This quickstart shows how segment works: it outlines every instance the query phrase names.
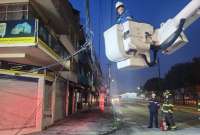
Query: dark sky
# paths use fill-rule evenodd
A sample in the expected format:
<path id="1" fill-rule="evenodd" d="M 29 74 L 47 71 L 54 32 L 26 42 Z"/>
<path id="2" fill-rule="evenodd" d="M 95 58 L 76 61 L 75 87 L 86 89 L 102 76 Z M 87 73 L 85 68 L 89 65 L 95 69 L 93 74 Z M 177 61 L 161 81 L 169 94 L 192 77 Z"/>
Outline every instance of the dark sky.
<path id="1" fill-rule="evenodd" d="M 155 27 L 158 28 L 161 22 L 165 22 L 167 19 L 172 18 L 182 9 L 183 9 L 186 4 L 190 2 L 190 0 L 120 0 L 125 3 L 126 7 L 135 20 L 143 22 L 149 23 Z M 103 32 L 114 24 L 116 19 L 116 15 L 114 7 L 116 0 L 90 0 L 91 19 L 92 23 L 92 28 L 94 35 L 94 44 L 96 51 L 96 53 L 101 63 L 105 76 L 107 75 L 107 67 L 108 61 L 105 55 Z M 191 61 L 193 57 L 197 57 L 200 56 L 200 19 L 194 23 L 188 28 L 185 32 L 190 42 L 184 47 L 179 50 L 173 54 L 169 56 L 164 55 L 160 55 L 161 75 L 164 76 L 173 64 L 184 62 Z M 157 67 L 141 70 L 137 70 L 121 71 L 116 69 L 116 64 L 113 63 L 112 68 L 112 76 L 118 89 L 122 91 L 130 91 L 134 90 L 138 86 L 144 84 L 147 79 L 158 76 L 158 72 Z M 85 0 L 70 0 L 73 6 L 81 12 L 81 17 L 82 23 L 84 23 L 85 17 Z"/>

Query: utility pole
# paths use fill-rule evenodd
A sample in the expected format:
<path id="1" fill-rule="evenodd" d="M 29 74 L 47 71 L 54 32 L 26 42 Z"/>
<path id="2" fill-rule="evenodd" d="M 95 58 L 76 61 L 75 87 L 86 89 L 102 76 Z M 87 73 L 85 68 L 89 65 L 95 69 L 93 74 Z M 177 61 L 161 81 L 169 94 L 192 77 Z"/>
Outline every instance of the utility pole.
<path id="1" fill-rule="evenodd" d="M 158 61 L 157 67 L 158 65 L 157 69 L 158 67 L 158 94 L 161 94 L 162 96 L 161 87 L 161 79 L 160 66 L 160 60 L 159 55 L 157 61 L 158 59 L 157 63 Z"/>
<path id="2" fill-rule="evenodd" d="M 107 64 L 108 68 L 108 87 L 110 93 L 110 86 L 111 88 L 110 82 L 111 84 L 111 63 L 109 63 Z"/>
<path id="3" fill-rule="evenodd" d="M 90 56 L 92 60 L 92 68 L 93 66 L 92 73 L 92 85 L 94 88 L 94 71 L 95 73 L 97 69 L 96 64 L 96 57 L 94 55 L 93 45 L 92 40 L 93 40 L 92 37 L 91 33 L 92 33 L 91 27 L 91 23 L 90 8 L 90 0 L 85 0 L 86 12 L 85 11 L 86 15 L 86 23 L 85 21 L 86 25 L 86 43 L 87 41 L 90 45 Z"/>
<path id="4" fill-rule="evenodd" d="M 160 60 L 158 56 L 158 74 L 159 80 L 161 78 L 160 67 Z"/>
<path id="5" fill-rule="evenodd" d="M 90 1 L 88 0 L 84 1 L 86 2 L 86 33 L 90 35 L 86 35 L 90 37 L 88 38 L 92 38 L 90 36 L 91 32 L 90 34 L 91 28 L 91 22 L 90 9 Z"/>

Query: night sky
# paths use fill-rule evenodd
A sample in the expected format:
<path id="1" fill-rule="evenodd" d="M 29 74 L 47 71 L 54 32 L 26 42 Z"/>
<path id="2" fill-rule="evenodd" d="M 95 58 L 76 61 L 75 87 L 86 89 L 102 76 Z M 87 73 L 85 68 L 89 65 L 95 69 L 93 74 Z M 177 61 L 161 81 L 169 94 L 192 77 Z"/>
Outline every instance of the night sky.
<path id="1" fill-rule="evenodd" d="M 180 11 L 183 9 L 186 4 L 190 2 L 190 0 L 120 0 L 125 3 L 126 7 L 130 13 L 136 21 L 145 22 L 150 24 L 157 28 L 158 28 L 161 22 L 165 22 L 167 19 L 172 18 Z M 97 56 L 101 63 L 105 78 L 106 79 L 108 73 L 107 66 L 109 62 L 105 55 L 103 32 L 114 24 L 116 20 L 115 4 L 116 0 L 90 0 L 90 5 L 92 26 L 92 30 L 94 34 L 94 44 L 96 51 Z M 170 70 L 171 66 L 177 63 L 186 62 L 191 61 L 193 57 L 199 57 L 200 55 L 200 19 L 194 23 L 188 28 L 185 32 L 190 42 L 184 47 L 179 50 L 173 54 L 169 56 L 163 55 L 160 54 L 161 75 L 163 76 Z M 133 91 L 137 86 L 142 85 L 150 78 L 158 76 L 158 67 L 148 68 L 150 69 L 137 70 L 121 71 L 116 69 L 116 65 L 114 62 L 112 65 L 112 77 L 114 81 L 113 84 L 115 88 L 122 92 L 123 91 Z M 70 0 L 74 8 L 80 10 L 81 20 L 82 24 L 86 23 L 85 22 L 85 0 Z"/>

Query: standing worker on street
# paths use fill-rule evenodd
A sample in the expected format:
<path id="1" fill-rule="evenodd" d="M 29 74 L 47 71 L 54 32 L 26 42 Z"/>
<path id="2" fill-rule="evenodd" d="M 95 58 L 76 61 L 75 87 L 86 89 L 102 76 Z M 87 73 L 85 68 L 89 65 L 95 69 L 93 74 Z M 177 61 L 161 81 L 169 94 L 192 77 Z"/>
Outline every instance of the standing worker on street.
<path id="1" fill-rule="evenodd" d="M 115 6 L 118 17 L 117 18 L 117 24 L 121 24 L 127 21 L 128 20 L 133 20 L 129 13 L 125 8 L 124 4 L 122 2 L 118 1 L 119 2 L 116 2 Z"/>
<path id="2" fill-rule="evenodd" d="M 198 118 L 200 121 L 200 95 L 198 95 L 197 104 L 197 110 L 199 113 L 199 118 Z"/>
<path id="3" fill-rule="evenodd" d="M 164 98 L 164 102 L 161 109 L 163 116 L 163 118 L 167 124 L 168 128 L 168 130 L 176 130 L 176 127 L 173 114 L 173 110 L 174 106 L 173 104 L 172 95 L 169 90 L 166 90 L 163 94 Z"/>
<path id="4" fill-rule="evenodd" d="M 158 103 L 156 99 L 156 94 L 154 93 L 152 93 L 152 96 L 150 100 L 149 101 L 149 105 L 148 105 L 150 117 L 149 120 L 149 124 L 148 128 L 152 128 L 153 126 L 153 122 L 154 120 L 155 127 L 158 128 L 158 111 L 160 107 L 159 101 Z"/>
<path id="5" fill-rule="evenodd" d="M 200 112 L 200 95 L 198 95 L 198 99 L 197 106 L 197 111 Z"/>

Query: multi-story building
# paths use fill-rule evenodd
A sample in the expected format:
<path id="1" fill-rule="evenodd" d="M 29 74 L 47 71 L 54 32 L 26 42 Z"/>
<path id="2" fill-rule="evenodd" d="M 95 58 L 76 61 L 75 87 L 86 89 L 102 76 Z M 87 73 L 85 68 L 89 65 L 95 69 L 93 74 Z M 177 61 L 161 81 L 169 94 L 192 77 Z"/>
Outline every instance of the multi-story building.
<path id="1" fill-rule="evenodd" d="M 67 60 L 65 59 L 75 53 L 85 41 L 83 29 L 82 31 L 79 18 L 79 11 L 75 10 L 67 0 L 1 0 L 0 3 L 0 98 L 0 119 L 4 122 L 0 122 L 0 134 L 22 134 L 39 131 L 51 125 L 55 122 L 62 119 L 75 112 L 91 105 L 98 100 L 98 93 L 93 84 L 99 73 L 99 67 L 94 70 L 93 66 L 97 65 L 92 62 L 90 55 L 84 52 Z"/>

